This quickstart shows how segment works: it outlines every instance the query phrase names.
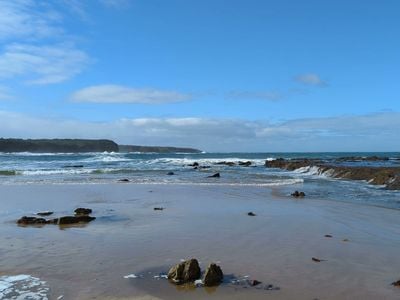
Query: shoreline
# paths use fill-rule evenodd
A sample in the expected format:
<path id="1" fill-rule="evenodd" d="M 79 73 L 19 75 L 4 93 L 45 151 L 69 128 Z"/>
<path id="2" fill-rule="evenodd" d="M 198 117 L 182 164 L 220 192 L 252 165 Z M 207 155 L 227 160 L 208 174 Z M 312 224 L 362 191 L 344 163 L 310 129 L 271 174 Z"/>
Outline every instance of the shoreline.
<path id="1" fill-rule="evenodd" d="M 397 258 L 400 242 L 397 237 L 400 231 L 399 210 L 357 204 L 304 198 L 300 200 L 284 196 L 286 187 L 178 186 L 174 185 L 116 184 L 95 185 L 1 185 L 2 200 L 0 253 L 4 260 L 0 275 L 30 274 L 48 282 L 51 291 L 50 300 L 62 295 L 67 299 L 139 299 L 137 297 L 154 297 L 160 299 L 210 298 L 227 299 L 315 299 L 357 299 L 398 299 L 400 290 L 389 285 L 400 277 L 400 263 Z M 203 269 L 210 261 L 218 262 L 225 274 L 250 277 L 280 287 L 280 291 L 262 291 L 254 289 L 236 289 L 224 284 L 210 294 L 202 287 L 189 292 L 178 290 L 166 281 L 147 279 L 124 279 L 125 274 L 145 274 L 149 270 L 163 272 L 183 258 L 198 257 Z M 84 227 L 59 228 L 50 224 L 40 228 L 20 228 L 13 222 L 22 215 L 42 210 L 53 210 L 57 213 L 63 213 L 79 206 L 92 208 L 97 219 Z M 312 262 L 312 256 L 327 260 L 319 263 Z M 152 211 L 155 206 L 166 207 L 162 212 Z M 256 217 L 246 216 L 252 210 Z M 333 238 L 325 238 L 328 233 Z"/>

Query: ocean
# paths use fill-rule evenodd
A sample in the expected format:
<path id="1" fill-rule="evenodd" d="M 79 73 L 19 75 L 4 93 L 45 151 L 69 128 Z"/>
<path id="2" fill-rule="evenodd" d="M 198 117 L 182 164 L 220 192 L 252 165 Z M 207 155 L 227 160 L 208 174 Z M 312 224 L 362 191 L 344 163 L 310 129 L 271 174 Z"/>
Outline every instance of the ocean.
<path id="1" fill-rule="evenodd" d="M 126 179 L 130 182 L 120 184 L 157 184 L 245 186 L 263 186 L 272 188 L 280 186 L 279 192 L 289 194 L 295 190 L 301 190 L 305 192 L 308 198 L 342 201 L 400 209 L 400 191 L 388 191 L 381 186 L 375 186 L 362 181 L 339 180 L 320 175 L 313 169 L 305 168 L 289 171 L 264 167 L 265 161 L 280 158 L 317 158 L 330 162 L 340 157 L 357 156 L 365 157 L 370 156 L 388 157 L 388 160 L 342 162 L 348 165 L 387 166 L 400 166 L 400 153 L 245 153 L 214 153 L 180 154 L 132 153 L 105 153 L 0 153 L 0 184 L 103 184 Z M 244 162 L 251 161 L 251 166 L 237 165 L 239 161 Z M 236 163 L 232 166 L 218 163 L 223 161 Z M 205 168 L 194 169 L 193 163 L 197 163 Z M 208 178 L 215 173 L 220 173 L 220 178 Z"/>

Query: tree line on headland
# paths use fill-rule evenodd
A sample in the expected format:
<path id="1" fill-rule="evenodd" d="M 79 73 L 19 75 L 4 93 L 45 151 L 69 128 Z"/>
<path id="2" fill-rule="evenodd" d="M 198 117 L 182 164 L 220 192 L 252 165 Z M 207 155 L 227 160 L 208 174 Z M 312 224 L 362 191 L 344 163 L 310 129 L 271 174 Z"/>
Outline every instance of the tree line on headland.
<path id="1" fill-rule="evenodd" d="M 167 147 L 153 146 L 119 145 L 112 140 L 102 139 L 95 140 L 89 139 L 26 139 L 0 138 L 0 152 L 22 152 L 45 153 L 68 153 L 91 152 L 143 152 L 166 153 L 200 153 L 201 151 L 196 149 L 190 148 Z"/>

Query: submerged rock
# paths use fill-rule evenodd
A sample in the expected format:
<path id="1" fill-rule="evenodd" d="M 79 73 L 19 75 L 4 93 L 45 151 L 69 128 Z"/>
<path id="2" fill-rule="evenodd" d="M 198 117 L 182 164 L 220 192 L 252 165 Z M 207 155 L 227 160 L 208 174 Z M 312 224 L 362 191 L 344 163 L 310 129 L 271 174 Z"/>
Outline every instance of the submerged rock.
<path id="1" fill-rule="evenodd" d="M 239 161 L 238 164 L 240 166 L 251 166 L 252 165 L 251 161 Z"/>
<path id="2" fill-rule="evenodd" d="M 392 285 L 398 287 L 400 287 L 400 280 L 398 280 L 394 282 L 390 285 Z"/>
<path id="3" fill-rule="evenodd" d="M 48 224 L 48 222 L 47 220 L 43 218 L 31 217 L 23 216 L 23 217 L 18 220 L 17 219 L 17 224 L 22 225 L 39 225 Z"/>
<path id="4" fill-rule="evenodd" d="M 218 165 L 222 165 L 233 166 L 237 165 L 233 162 L 225 161 L 220 161 L 222 162 L 217 162 L 214 164 Z"/>
<path id="5" fill-rule="evenodd" d="M 181 284 L 185 283 L 192 282 L 200 278 L 201 274 L 201 271 L 197 260 L 195 259 L 191 259 L 186 261 L 185 261 L 178 264 L 171 268 L 168 273 L 168 279 L 170 279 L 173 283 L 177 284 Z"/>
<path id="6" fill-rule="evenodd" d="M 174 172 L 168 172 L 167 175 L 172 176 L 170 175 L 175 175 Z"/>
<path id="7" fill-rule="evenodd" d="M 220 267 L 217 265 L 213 263 L 211 263 L 207 268 L 205 272 L 203 282 L 205 286 L 212 286 L 219 285 L 223 280 L 223 273 Z"/>
<path id="8" fill-rule="evenodd" d="M 209 178 L 219 178 L 220 177 L 220 173 L 216 173 L 214 174 L 206 177 Z"/>
<path id="9" fill-rule="evenodd" d="M 154 207 L 153 210 L 157 211 L 161 211 L 165 209 L 162 207 Z"/>
<path id="10" fill-rule="evenodd" d="M 123 179 L 119 179 L 118 182 L 130 182 L 130 180 L 125 178 Z"/>
<path id="11" fill-rule="evenodd" d="M 290 195 L 297 198 L 300 197 L 305 197 L 305 193 L 304 192 L 300 192 L 296 190 L 295 192 Z"/>
<path id="12" fill-rule="evenodd" d="M 48 216 L 53 214 L 53 212 L 51 211 L 42 211 L 44 212 L 40 212 L 36 213 L 36 215 L 43 216 Z"/>
<path id="13" fill-rule="evenodd" d="M 74 212 L 75 214 L 76 215 L 88 215 L 92 213 L 92 209 L 86 208 L 77 208 L 77 210 L 76 208 Z"/>
<path id="14" fill-rule="evenodd" d="M 199 165 L 199 163 L 198 162 L 194 162 L 194 163 L 188 165 L 188 166 L 193 167 L 198 167 Z"/>
<path id="15" fill-rule="evenodd" d="M 61 217 L 57 219 L 50 220 L 50 221 L 52 224 L 63 225 L 68 225 L 82 223 L 88 223 L 96 219 L 97 218 L 86 215 L 80 215 L 78 216 L 67 216 Z"/>
<path id="16" fill-rule="evenodd" d="M 247 215 L 250 216 L 256 216 L 256 214 L 252 212 L 248 212 Z"/>

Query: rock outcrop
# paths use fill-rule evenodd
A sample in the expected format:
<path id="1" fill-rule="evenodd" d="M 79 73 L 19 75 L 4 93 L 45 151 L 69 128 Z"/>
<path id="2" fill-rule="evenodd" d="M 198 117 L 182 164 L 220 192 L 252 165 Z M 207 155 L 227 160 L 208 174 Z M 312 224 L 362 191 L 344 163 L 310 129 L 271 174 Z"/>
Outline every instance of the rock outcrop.
<path id="1" fill-rule="evenodd" d="M 189 282 L 193 282 L 201 277 L 201 272 L 198 261 L 195 259 L 192 259 L 185 261 L 178 264 L 171 268 L 168 273 L 168 279 L 172 281 L 173 283 L 178 284 L 188 283 Z"/>
<path id="2" fill-rule="evenodd" d="M 275 160 L 265 162 L 265 166 L 269 168 L 278 168 L 290 171 L 293 171 L 302 168 L 307 169 L 316 168 L 319 175 L 323 174 L 333 178 L 355 180 L 364 180 L 371 184 L 378 185 L 384 185 L 387 189 L 400 190 L 400 167 L 394 167 L 350 166 L 336 165 L 331 162 L 326 162 L 314 159 L 287 159 L 280 158 Z"/>
<path id="3" fill-rule="evenodd" d="M 215 286 L 220 284 L 223 280 L 223 273 L 220 267 L 217 265 L 213 263 L 211 263 L 207 268 L 205 272 L 203 282 L 205 286 Z"/>

